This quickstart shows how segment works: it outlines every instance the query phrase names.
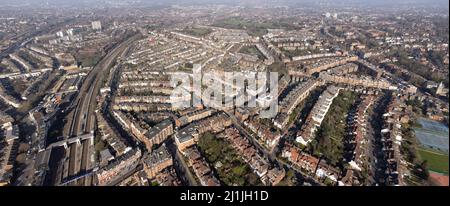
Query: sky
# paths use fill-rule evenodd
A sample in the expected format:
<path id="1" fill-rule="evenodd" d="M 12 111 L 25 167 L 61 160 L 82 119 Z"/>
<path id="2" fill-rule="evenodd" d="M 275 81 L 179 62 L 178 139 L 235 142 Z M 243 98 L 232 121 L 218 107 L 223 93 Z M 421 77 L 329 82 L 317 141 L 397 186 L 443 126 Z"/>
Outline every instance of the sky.
<path id="1" fill-rule="evenodd" d="M 261 5 L 265 4 L 272 5 L 294 6 L 321 4 L 329 4 L 347 6 L 345 5 L 360 6 L 375 6 L 379 7 L 384 6 L 390 7 L 391 6 L 413 6 L 417 5 L 424 6 L 439 6 L 441 7 L 446 6 L 448 9 L 449 1 L 447 0 L 74 0 L 0 0 L 0 8 L 6 6 L 38 6 L 42 7 L 51 6 L 80 6 L 78 7 L 100 5 L 104 6 L 113 5 L 139 5 L 143 6 L 160 5 L 170 5 L 179 4 L 186 5 L 221 4 L 242 5 L 245 1 L 245 5 Z"/>

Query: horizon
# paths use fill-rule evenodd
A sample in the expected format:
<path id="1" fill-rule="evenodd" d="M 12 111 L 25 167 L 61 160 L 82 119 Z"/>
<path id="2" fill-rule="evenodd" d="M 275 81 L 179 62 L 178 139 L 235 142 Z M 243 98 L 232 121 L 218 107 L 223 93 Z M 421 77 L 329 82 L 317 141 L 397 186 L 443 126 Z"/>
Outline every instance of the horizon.
<path id="1" fill-rule="evenodd" d="M 300 7 L 334 7 L 338 8 L 345 7 L 370 7 L 385 8 L 411 6 L 429 7 L 431 8 L 435 7 L 443 9 L 449 9 L 449 1 L 445 0 L 401 0 L 397 1 L 381 0 L 340 0 L 342 1 L 324 0 L 317 1 L 311 0 L 303 0 L 299 1 L 295 0 L 250 0 L 246 1 L 236 0 L 155 0 L 157 1 L 149 0 L 82 0 L 78 1 L 62 0 L 17 0 L 12 2 L 9 0 L 0 0 L 0 4 L 3 5 L 0 9 L 10 7 L 22 7 L 45 8 L 73 7 L 82 8 L 97 8 L 124 7 L 128 6 L 133 7 L 171 6 L 177 5 L 192 6 L 222 5 L 235 6 L 262 7 L 270 7 L 287 6 L 295 8 Z"/>

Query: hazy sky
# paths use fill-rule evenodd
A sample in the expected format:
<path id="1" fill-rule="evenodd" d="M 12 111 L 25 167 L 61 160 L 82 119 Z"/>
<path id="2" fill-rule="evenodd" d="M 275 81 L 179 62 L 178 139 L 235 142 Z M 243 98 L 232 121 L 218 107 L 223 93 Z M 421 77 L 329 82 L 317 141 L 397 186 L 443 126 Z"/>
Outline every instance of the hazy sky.
<path id="1" fill-rule="evenodd" d="M 132 5 L 162 5 L 185 4 L 226 4 L 239 5 L 244 3 L 247 5 L 262 5 L 267 4 L 276 6 L 277 5 L 286 5 L 290 6 L 295 5 L 299 6 L 303 5 L 326 4 L 340 5 L 347 6 L 345 5 L 360 6 L 394 6 L 398 5 L 407 6 L 419 5 L 422 6 L 434 6 L 447 7 L 448 9 L 449 1 L 447 0 L 0 0 L 0 7 L 5 6 L 39 6 L 43 7 L 50 6 L 89 6 L 102 5 L 102 6 L 127 4 Z"/>

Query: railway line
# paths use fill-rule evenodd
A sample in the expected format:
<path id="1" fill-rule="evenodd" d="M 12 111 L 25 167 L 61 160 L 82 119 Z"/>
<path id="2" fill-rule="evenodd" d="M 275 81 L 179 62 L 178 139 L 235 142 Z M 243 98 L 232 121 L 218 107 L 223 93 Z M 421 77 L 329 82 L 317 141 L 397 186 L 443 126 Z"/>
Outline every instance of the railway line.
<path id="1" fill-rule="evenodd" d="M 76 98 L 73 100 L 76 104 L 74 110 L 69 116 L 68 124 L 70 128 L 66 137 L 67 138 L 74 138 L 89 134 L 94 134 L 95 124 L 95 117 L 94 113 L 96 109 L 97 102 L 97 98 L 100 88 L 105 77 L 104 72 L 113 67 L 118 57 L 123 57 L 131 43 L 141 37 L 137 34 L 120 43 L 98 62 L 94 67 L 87 75 L 82 85 Z M 71 181 L 63 183 L 65 185 L 92 185 L 93 181 L 92 175 L 84 175 L 80 176 L 80 174 L 84 174 L 88 171 L 92 171 L 95 166 L 94 147 L 94 138 L 88 138 L 68 145 L 65 156 L 62 162 L 63 167 L 67 168 L 69 172 L 64 172 L 61 179 L 65 180 L 70 179 Z"/>

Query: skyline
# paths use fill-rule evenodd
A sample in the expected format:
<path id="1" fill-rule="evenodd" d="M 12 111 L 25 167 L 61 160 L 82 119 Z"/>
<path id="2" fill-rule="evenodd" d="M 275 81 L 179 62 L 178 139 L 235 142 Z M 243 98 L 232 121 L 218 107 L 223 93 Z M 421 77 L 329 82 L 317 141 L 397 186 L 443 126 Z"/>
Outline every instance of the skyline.
<path id="1" fill-rule="evenodd" d="M 87 8 L 91 6 L 106 7 L 121 7 L 126 6 L 139 7 L 160 6 L 183 5 L 209 5 L 218 4 L 238 6 L 285 6 L 289 6 L 300 7 L 304 6 L 319 7 L 335 6 L 340 7 L 350 7 L 354 6 L 359 7 L 388 7 L 397 6 L 408 7 L 413 6 L 436 7 L 442 8 L 443 6 L 448 8 L 449 2 L 445 0 L 402 0 L 398 1 L 380 0 L 343 0 L 339 1 L 323 0 L 318 1 L 310 0 L 303 0 L 299 1 L 295 0 L 252 0 L 243 2 L 239 0 L 177 0 L 156 1 L 152 0 L 124 0 L 126 1 L 118 0 L 83 0 L 79 1 L 59 0 L 19 0 L 12 2 L 8 0 L 0 0 L 0 3 L 3 5 L 16 7 L 21 6 L 32 6 L 36 8 L 54 7 L 56 8 L 61 6 L 63 7 L 74 6 L 82 8 Z"/>

